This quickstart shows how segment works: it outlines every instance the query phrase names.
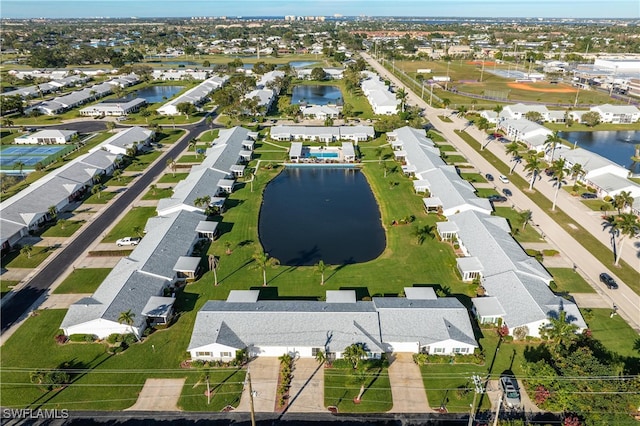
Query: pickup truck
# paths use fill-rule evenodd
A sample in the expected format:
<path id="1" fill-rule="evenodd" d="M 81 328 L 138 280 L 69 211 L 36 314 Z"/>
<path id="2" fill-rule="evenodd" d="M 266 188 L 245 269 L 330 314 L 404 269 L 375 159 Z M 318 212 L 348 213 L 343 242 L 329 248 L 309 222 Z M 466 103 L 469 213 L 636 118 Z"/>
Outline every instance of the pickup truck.
<path id="1" fill-rule="evenodd" d="M 133 246 L 138 245 L 139 241 L 140 243 L 141 238 L 137 237 L 125 237 L 120 239 L 119 238 L 116 242 L 116 243 L 119 247 L 127 245 Z"/>

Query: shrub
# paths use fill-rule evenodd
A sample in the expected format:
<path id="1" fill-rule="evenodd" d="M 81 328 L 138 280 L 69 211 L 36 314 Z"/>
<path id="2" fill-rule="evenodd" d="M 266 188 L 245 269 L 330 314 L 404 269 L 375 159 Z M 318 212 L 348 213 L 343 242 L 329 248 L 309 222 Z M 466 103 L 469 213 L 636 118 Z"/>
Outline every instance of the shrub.
<path id="1" fill-rule="evenodd" d="M 74 342 L 93 342 L 97 340 L 97 336 L 96 336 L 92 334 L 73 334 L 69 336 L 69 341 Z"/>
<path id="2" fill-rule="evenodd" d="M 122 335 L 117 333 L 113 333 L 108 336 L 106 340 L 108 343 L 112 345 L 116 343 L 117 342 L 121 341 Z"/>
<path id="3" fill-rule="evenodd" d="M 553 280 L 551 281 L 550 281 L 549 285 L 550 289 L 554 291 L 557 290 L 557 283 Z"/>
<path id="4" fill-rule="evenodd" d="M 194 360 L 191 362 L 191 366 L 194 368 L 203 368 L 205 365 L 205 361 L 201 360 Z"/>
<path id="5" fill-rule="evenodd" d="M 516 327 L 513 331 L 513 337 L 518 340 L 522 340 L 526 338 L 529 334 L 529 330 L 527 326 L 523 326 L 519 327 Z"/>
<path id="6" fill-rule="evenodd" d="M 54 340 L 59 344 L 64 344 L 68 341 L 68 337 L 66 335 L 62 334 L 63 335 L 59 335 L 55 336 Z"/>

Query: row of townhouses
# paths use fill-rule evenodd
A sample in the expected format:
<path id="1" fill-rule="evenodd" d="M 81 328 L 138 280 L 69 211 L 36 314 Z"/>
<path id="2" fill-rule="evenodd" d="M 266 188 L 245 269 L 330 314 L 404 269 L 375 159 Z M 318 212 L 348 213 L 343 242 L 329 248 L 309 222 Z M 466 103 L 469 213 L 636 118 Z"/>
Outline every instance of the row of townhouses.
<path id="1" fill-rule="evenodd" d="M 544 105 L 517 103 L 519 104 L 509 105 L 505 106 L 499 114 L 495 111 L 489 110 L 483 110 L 479 114 L 493 124 L 502 120 L 517 120 L 524 119 L 528 113 L 538 113 L 542 122 L 563 123 L 568 118 L 577 122 L 582 122 L 583 115 L 588 112 L 595 112 L 599 114 L 601 123 L 625 124 L 634 123 L 640 120 L 640 109 L 633 105 L 618 105 L 606 104 L 594 106 L 587 110 L 573 110 L 569 111 L 557 110 L 550 110 Z"/>
<path id="2" fill-rule="evenodd" d="M 158 113 L 164 115 L 178 115 L 179 113 L 177 106 L 182 103 L 189 103 L 198 107 L 205 102 L 208 96 L 214 91 L 219 89 L 228 81 L 229 77 L 225 75 L 226 76 L 214 76 L 207 79 L 198 85 L 166 103 L 157 109 Z"/>
<path id="3" fill-rule="evenodd" d="M 373 110 L 374 114 L 381 115 L 392 115 L 397 113 L 400 102 L 385 83 L 378 75 L 367 71 L 362 73 L 365 77 L 360 83 L 362 90 L 370 104 Z"/>

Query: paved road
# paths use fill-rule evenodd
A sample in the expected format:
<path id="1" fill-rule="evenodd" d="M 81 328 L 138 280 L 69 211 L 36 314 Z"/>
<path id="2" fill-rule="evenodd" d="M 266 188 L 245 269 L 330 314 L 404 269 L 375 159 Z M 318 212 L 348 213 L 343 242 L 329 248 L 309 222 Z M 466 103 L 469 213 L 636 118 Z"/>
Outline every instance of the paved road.
<path id="1" fill-rule="evenodd" d="M 529 197 L 511 184 L 513 195 L 510 200 L 513 204 L 522 210 L 530 210 L 537 225 L 547 240 L 555 244 L 563 254 L 571 260 L 589 279 L 589 284 L 613 306 L 614 302 L 619 308 L 618 312 L 636 331 L 640 330 L 640 296 L 632 290 L 619 279 L 620 286 L 619 290 L 608 290 L 598 279 L 600 272 L 608 272 L 615 277 L 615 272 L 609 268 L 610 264 L 603 264 L 604 259 L 598 259 L 580 244 L 541 208 L 536 205 Z M 493 173 L 496 177 L 499 173 L 497 169 L 454 132 L 462 127 L 461 122 L 452 117 L 453 123 L 444 122 L 437 116 L 448 115 L 446 110 L 432 108 L 388 71 L 366 53 L 362 53 L 362 57 L 382 76 L 388 79 L 399 87 L 405 87 L 409 95 L 408 102 L 425 109 L 425 117 L 442 133 L 445 138 L 477 168 L 484 173 Z"/>
<path id="2" fill-rule="evenodd" d="M 111 203 L 94 221 L 90 223 L 75 237 L 65 246 L 58 251 L 53 259 L 32 277 L 28 284 L 4 301 L 0 315 L 0 333 L 3 333 L 21 318 L 29 309 L 47 290 L 57 278 L 59 273 L 66 270 L 103 232 L 122 211 L 128 209 L 132 203 L 157 177 L 166 167 L 164 158 L 172 157 L 177 158 L 179 153 L 187 147 L 188 141 L 209 128 L 204 119 L 198 123 L 182 127 L 188 131 L 186 136 L 176 143 L 167 151 L 150 167 L 124 192 Z"/>

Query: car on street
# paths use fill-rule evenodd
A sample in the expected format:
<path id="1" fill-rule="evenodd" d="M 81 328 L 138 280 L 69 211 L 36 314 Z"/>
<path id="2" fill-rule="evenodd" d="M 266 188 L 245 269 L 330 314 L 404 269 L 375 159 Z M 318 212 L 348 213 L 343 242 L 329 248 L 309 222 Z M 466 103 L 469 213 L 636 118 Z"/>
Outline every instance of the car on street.
<path id="1" fill-rule="evenodd" d="M 601 273 L 599 276 L 600 281 L 606 285 L 608 289 L 618 289 L 618 285 L 616 281 L 609 274 L 605 273 Z"/>
<path id="2" fill-rule="evenodd" d="M 495 194 L 490 196 L 486 198 L 491 202 L 506 202 L 507 200 L 507 198 L 503 196 Z"/>
<path id="3" fill-rule="evenodd" d="M 513 195 L 513 194 L 510 189 L 506 188 L 505 187 L 502 191 L 505 196 L 510 197 Z"/>
<path id="4" fill-rule="evenodd" d="M 581 198 L 586 199 L 595 199 L 599 197 L 595 194 L 590 192 L 585 192 L 581 194 Z"/>
<path id="5" fill-rule="evenodd" d="M 503 183 L 507 184 L 510 183 L 510 182 L 507 176 L 503 175 L 499 175 L 499 180 Z"/>
<path id="6" fill-rule="evenodd" d="M 500 378 L 500 382 L 502 389 L 504 393 L 504 401 L 505 405 L 509 408 L 517 408 L 521 405 L 521 401 L 518 383 L 514 376 L 505 375 Z"/>
<path id="7" fill-rule="evenodd" d="M 127 246 L 125 245 L 133 246 L 138 245 L 141 239 L 140 237 L 123 237 L 125 238 L 118 239 L 116 242 L 117 246 L 121 247 L 122 246 Z"/>
<path id="8" fill-rule="evenodd" d="M 487 181 L 491 182 L 495 180 L 494 179 L 493 175 L 489 174 L 486 174 L 485 177 L 487 180 Z"/>

